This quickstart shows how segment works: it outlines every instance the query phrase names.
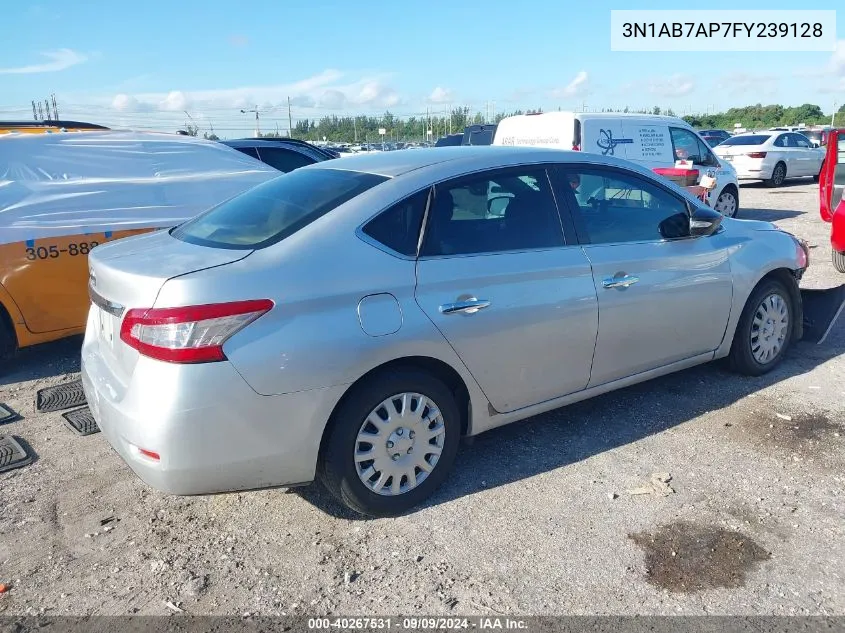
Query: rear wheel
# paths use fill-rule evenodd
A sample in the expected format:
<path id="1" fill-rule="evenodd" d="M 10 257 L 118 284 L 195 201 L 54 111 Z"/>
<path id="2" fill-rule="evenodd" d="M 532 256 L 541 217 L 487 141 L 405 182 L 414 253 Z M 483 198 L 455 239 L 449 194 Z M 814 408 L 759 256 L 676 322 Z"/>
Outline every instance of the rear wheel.
<path id="1" fill-rule="evenodd" d="M 432 494 L 446 477 L 455 459 L 460 437 L 461 420 L 455 397 L 446 385 L 432 376 L 419 370 L 408 368 L 377 375 L 356 387 L 334 414 L 324 447 L 321 477 L 326 487 L 347 507 L 364 515 L 381 517 L 398 515 L 416 506 Z"/>
<path id="2" fill-rule="evenodd" d="M 832 253 L 832 260 L 833 264 L 837 271 L 841 273 L 845 273 L 845 252 L 833 250 Z"/>
<path id="3" fill-rule="evenodd" d="M 793 312 L 791 296 L 784 283 L 774 278 L 762 282 L 751 294 L 742 313 L 735 333 L 729 358 L 731 366 L 735 371 L 748 375 L 757 376 L 767 373 L 780 363 L 791 342 L 793 325 Z"/>
<path id="4" fill-rule="evenodd" d="M 771 178 L 764 181 L 767 186 L 774 187 L 778 187 L 782 185 L 785 180 L 787 171 L 785 163 L 780 162 L 776 164 L 773 170 Z"/>

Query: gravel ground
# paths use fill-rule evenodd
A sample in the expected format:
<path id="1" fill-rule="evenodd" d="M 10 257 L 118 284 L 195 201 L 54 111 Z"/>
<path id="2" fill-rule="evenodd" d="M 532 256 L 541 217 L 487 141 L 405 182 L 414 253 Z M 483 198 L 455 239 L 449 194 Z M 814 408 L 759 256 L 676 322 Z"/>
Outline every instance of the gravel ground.
<path id="1" fill-rule="evenodd" d="M 287 493 L 278 490 L 189 498 L 165 496 L 147 488 L 127 469 L 100 434 L 78 438 L 64 427 L 59 413 L 37 414 L 33 406 L 37 389 L 76 378 L 78 339 L 24 351 L 0 382 L 0 399 L 24 416 L 0 430 L 24 438 L 38 455 L 34 464 L 0 476 L 0 582 L 12 587 L 0 596 L 0 614 L 167 614 L 167 601 L 190 614 L 422 614 L 804 614 L 845 615 L 845 510 L 843 440 L 845 317 L 822 347 L 799 343 L 779 369 L 763 378 L 736 377 L 717 365 L 703 366 L 562 409 L 482 435 L 461 449 L 453 475 L 426 507 L 398 519 L 361 520 L 346 513 L 317 485 Z M 805 286 L 823 288 L 844 283 L 830 263 L 829 228 L 817 215 L 817 185 L 803 181 L 774 191 L 755 184 L 742 186 L 740 217 L 770 220 L 808 240 L 814 247 Z"/>

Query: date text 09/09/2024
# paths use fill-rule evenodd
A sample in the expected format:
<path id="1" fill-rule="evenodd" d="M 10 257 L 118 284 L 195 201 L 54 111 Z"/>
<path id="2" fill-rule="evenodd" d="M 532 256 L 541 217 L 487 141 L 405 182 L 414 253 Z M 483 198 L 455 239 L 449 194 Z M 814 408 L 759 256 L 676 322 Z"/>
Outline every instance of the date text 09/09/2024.
<path id="1" fill-rule="evenodd" d="M 520 619 L 493 617 L 477 617 L 473 618 L 459 617 L 408 617 L 402 618 L 364 617 L 336 618 L 309 618 L 307 624 L 308 629 L 314 631 L 349 630 L 410 630 L 414 631 L 429 630 L 528 630 L 528 621 Z"/>
<path id="2" fill-rule="evenodd" d="M 822 23 L 796 22 L 789 23 L 761 22 L 662 22 L 627 22 L 623 24 L 622 33 L 623 38 L 721 38 L 738 37 L 761 38 L 821 38 L 824 33 Z"/>

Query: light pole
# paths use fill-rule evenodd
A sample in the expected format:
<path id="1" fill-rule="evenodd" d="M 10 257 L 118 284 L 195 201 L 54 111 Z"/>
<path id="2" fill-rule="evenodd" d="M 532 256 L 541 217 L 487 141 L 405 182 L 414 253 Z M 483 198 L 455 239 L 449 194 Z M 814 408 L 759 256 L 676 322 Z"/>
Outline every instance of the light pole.
<path id="1" fill-rule="evenodd" d="M 257 104 L 254 109 L 248 110 L 240 109 L 241 113 L 255 113 L 255 136 L 260 137 L 259 113 Z"/>

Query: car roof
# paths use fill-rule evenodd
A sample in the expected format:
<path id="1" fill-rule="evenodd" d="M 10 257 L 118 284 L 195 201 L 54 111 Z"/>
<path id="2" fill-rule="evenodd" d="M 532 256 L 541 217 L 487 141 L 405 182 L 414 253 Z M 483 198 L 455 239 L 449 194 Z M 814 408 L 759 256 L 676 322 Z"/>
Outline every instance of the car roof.
<path id="1" fill-rule="evenodd" d="M 447 163 L 463 163 L 467 168 L 476 167 L 483 169 L 503 167 L 522 162 L 527 164 L 546 162 L 591 162 L 637 169 L 632 163 L 608 156 L 597 156 L 586 153 L 560 149 L 518 146 L 479 146 L 452 146 L 436 148 L 423 148 L 413 151 L 402 150 L 358 155 L 308 166 L 300 169 L 336 169 L 376 174 L 392 178 L 414 171 Z"/>

